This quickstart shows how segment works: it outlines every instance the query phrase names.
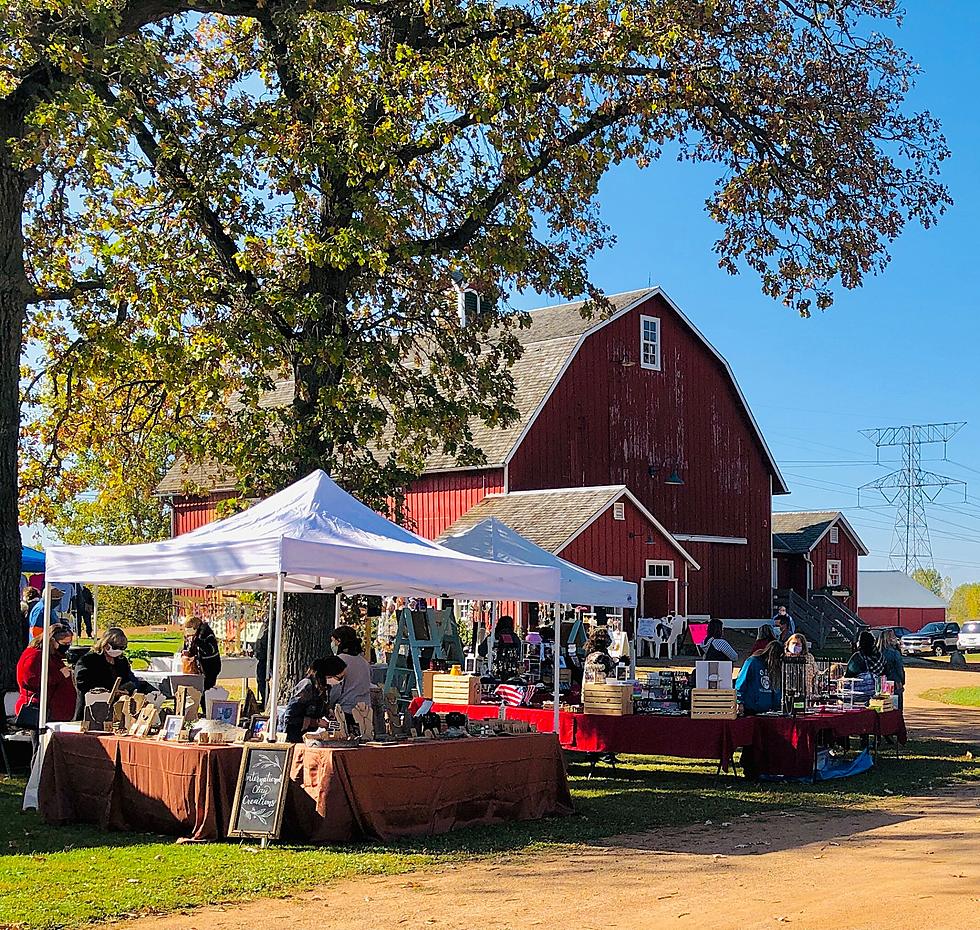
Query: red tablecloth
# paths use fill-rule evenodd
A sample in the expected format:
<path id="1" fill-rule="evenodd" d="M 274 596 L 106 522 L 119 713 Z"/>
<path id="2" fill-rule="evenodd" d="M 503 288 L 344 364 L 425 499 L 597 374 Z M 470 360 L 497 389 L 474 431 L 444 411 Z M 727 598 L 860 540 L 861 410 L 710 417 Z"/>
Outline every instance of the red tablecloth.
<path id="1" fill-rule="evenodd" d="M 901 744 L 907 740 L 903 715 L 898 710 L 882 714 L 865 708 L 837 713 L 811 714 L 794 717 L 756 717 L 755 739 L 752 743 L 754 767 L 759 773 L 789 777 L 806 777 L 812 775 L 815 767 L 817 746 L 833 740 L 854 736 L 896 736 Z"/>
<path id="2" fill-rule="evenodd" d="M 696 759 L 719 760 L 724 770 L 728 771 L 735 749 L 753 744 L 754 718 L 742 718 L 734 720 L 693 720 L 689 717 L 646 715 L 611 716 L 563 712 L 559 713 L 559 739 L 563 748 L 579 752 L 677 756 Z M 553 732 L 553 710 L 507 707 L 507 719 L 525 720 L 535 725 L 540 732 Z M 439 704 L 432 708 L 437 712 L 461 711 L 472 720 L 496 718 L 499 712 L 498 705 L 457 705 Z"/>
<path id="3" fill-rule="evenodd" d="M 385 840 L 411 835 L 432 835 L 471 825 L 530 819 L 571 812 L 571 800 L 561 755 L 553 735 L 536 735 L 417 743 L 373 747 L 313 748 L 298 745 L 293 754 L 282 828 L 282 839 L 306 843 L 334 843 L 367 838 Z M 39 790 L 39 812 L 48 823 L 88 822 L 110 829 L 157 832 L 202 840 L 226 837 L 242 753 L 242 746 L 203 746 L 74 733 L 52 733 L 45 755 Z"/>
<path id="4" fill-rule="evenodd" d="M 794 777 L 811 775 L 814 767 L 818 736 L 823 735 L 841 738 L 854 735 L 895 736 L 903 743 L 907 740 L 904 721 L 899 710 L 884 714 L 859 709 L 840 713 L 815 714 L 798 717 L 744 717 L 733 720 L 696 720 L 686 717 L 647 715 L 609 716 L 561 712 L 559 716 L 559 739 L 563 749 L 586 752 L 673 756 L 698 759 L 717 759 L 727 772 L 735 749 L 752 747 L 755 766 L 761 773 Z M 508 719 L 525 720 L 535 725 L 540 732 L 553 732 L 553 710 L 507 707 L 506 712 Z M 460 711 L 473 720 L 496 718 L 500 709 L 498 705 L 459 705 L 437 704 L 432 708 L 439 713 Z M 411 709 L 417 708 L 420 701 L 416 698 Z"/>

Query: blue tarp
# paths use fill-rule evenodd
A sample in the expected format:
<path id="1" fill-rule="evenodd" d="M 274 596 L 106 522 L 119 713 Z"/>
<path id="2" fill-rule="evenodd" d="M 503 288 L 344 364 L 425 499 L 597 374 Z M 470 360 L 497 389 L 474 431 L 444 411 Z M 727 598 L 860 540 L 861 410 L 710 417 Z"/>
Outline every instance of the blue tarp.
<path id="1" fill-rule="evenodd" d="M 45 554 L 39 551 L 26 546 L 22 546 L 22 564 L 21 568 L 22 572 L 31 574 L 45 571 Z"/>

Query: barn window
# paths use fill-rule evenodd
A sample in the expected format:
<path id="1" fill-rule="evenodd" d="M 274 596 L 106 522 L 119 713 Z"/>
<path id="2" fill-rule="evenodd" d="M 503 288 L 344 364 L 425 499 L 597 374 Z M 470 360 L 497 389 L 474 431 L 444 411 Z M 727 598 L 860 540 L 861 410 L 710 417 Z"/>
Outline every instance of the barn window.
<path id="1" fill-rule="evenodd" d="M 839 528 L 835 526 L 830 529 L 830 543 L 835 545 L 839 543 Z"/>
<path id="2" fill-rule="evenodd" d="M 842 577 L 841 560 L 827 560 L 827 585 L 830 587 L 837 587 L 841 585 Z"/>
<path id="3" fill-rule="evenodd" d="M 673 562 L 668 561 L 646 560 L 646 578 L 651 579 L 671 579 L 674 577 L 673 572 Z"/>
<path id="4" fill-rule="evenodd" d="M 660 322 L 659 318 L 640 315 L 640 359 L 642 368 L 653 370 L 661 370 L 661 353 Z"/>
<path id="5" fill-rule="evenodd" d="M 618 502 L 613 504 L 613 519 L 621 521 L 625 519 L 625 506 L 624 502 Z"/>

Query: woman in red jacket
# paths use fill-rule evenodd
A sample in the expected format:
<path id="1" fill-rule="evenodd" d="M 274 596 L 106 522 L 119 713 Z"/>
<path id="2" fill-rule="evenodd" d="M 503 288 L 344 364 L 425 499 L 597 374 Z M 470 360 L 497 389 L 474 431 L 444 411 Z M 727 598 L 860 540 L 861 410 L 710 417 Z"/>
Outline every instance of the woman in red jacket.
<path id="1" fill-rule="evenodd" d="M 58 623 L 50 627 L 50 651 L 48 675 L 48 695 L 47 718 L 49 722 L 71 721 L 75 715 L 76 691 L 71 670 L 64 661 L 73 637 L 71 629 L 66 625 Z M 18 715 L 25 706 L 39 708 L 40 699 L 43 635 L 35 637 L 22 654 L 15 669 L 19 693 L 15 708 Z"/>

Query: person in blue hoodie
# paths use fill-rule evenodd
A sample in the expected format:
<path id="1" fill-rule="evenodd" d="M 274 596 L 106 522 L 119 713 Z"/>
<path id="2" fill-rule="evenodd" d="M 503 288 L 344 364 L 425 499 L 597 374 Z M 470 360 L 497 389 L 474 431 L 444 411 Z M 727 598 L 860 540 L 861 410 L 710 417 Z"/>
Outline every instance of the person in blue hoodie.
<path id="1" fill-rule="evenodd" d="M 771 642 L 762 649 L 752 654 L 743 665 L 736 681 L 737 700 L 742 706 L 745 714 L 751 715 L 780 710 L 782 705 L 781 688 L 782 661 L 784 649 L 780 641 Z"/>

